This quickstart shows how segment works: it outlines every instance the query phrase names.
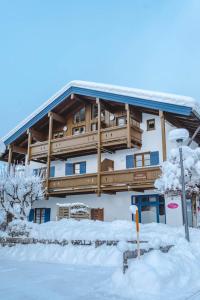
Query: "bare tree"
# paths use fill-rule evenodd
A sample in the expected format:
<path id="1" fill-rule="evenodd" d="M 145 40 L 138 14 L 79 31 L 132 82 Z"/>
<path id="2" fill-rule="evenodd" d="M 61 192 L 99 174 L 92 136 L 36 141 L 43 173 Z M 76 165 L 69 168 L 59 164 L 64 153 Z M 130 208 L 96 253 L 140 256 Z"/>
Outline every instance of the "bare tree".
<path id="1" fill-rule="evenodd" d="M 14 218 L 23 220 L 28 218 L 30 210 L 34 202 L 44 197 L 44 192 L 42 179 L 40 175 L 35 175 L 29 167 L 20 166 L 11 167 L 9 172 L 7 168 L 3 168 L 0 173 L 0 205 L 2 210 L 6 212 L 7 215 L 11 214 Z"/>

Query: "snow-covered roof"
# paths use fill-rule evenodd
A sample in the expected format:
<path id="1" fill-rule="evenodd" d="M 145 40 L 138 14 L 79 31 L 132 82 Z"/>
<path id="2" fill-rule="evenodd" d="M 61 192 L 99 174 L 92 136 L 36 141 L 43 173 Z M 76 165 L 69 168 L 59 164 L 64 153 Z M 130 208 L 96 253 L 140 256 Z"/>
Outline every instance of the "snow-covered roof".
<path id="1" fill-rule="evenodd" d="M 128 103 L 140 106 L 142 106 L 141 99 L 147 107 L 151 104 L 151 108 L 155 106 L 155 103 L 166 104 L 171 107 L 173 106 L 186 107 L 193 111 L 196 115 L 200 116 L 200 104 L 194 98 L 172 94 L 164 93 L 132 88 L 106 84 L 92 82 L 80 81 L 71 81 L 55 94 L 36 110 L 26 118 L 18 125 L 6 135 L 1 139 L 1 140 L 7 144 L 11 142 L 30 127 L 34 124 L 40 119 L 51 109 L 52 109 L 61 102 L 68 96 L 73 93 L 79 93 L 88 96 L 94 96 L 111 100 L 124 103 Z M 134 102 L 134 99 L 141 102 Z M 121 97 L 117 101 L 117 96 Z M 126 101 L 125 97 L 128 99 Z M 148 102 L 146 105 L 146 100 Z M 18 136 L 15 135 L 18 133 Z"/>

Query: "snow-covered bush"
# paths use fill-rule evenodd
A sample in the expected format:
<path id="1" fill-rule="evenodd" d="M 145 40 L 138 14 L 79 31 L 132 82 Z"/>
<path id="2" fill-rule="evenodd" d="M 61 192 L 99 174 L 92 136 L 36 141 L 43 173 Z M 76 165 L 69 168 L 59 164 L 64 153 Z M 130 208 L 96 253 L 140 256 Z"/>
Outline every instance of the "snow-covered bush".
<path id="1" fill-rule="evenodd" d="M 181 183 L 181 169 L 180 162 L 179 147 L 171 150 L 168 160 L 163 163 L 162 168 L 162 173 L 160 178 L 155 181 L 155 186 L 160 192 L 165 193 L 172 191 L 181 191 L 182 186 Z M 188 193 L 198 193 L 200 186 L 200 148 L 192 149 L 186 145 L 182 147 L 183 156 L 183 160 L 185 180 L 185 188 Z"/>
<path id="2" fill-rule="evenodd" d="M 8 224 L 7 231 L 10 236 L 15 237 L 24 236 L 28 237 L 32 228 L 33 223 L 26 221 L 18 220 L 14 220 Z"/>
<path id="3" fill-rule="evenodd" d="M 9 171 L 7 168 L 3 168 L 0 172 L 0 208 L 6 213 L 7 217 L 11 215 L 11 218 L 26 220 L 29 214 L 31 208 L 34 202 L 43 197 L 43 193 L 44 193 L 42 180 L 40 176 L 33 174 L 31 169 L 27 167 L 19 166 L 15 166 L 17 167 L 12 167 Z"/>

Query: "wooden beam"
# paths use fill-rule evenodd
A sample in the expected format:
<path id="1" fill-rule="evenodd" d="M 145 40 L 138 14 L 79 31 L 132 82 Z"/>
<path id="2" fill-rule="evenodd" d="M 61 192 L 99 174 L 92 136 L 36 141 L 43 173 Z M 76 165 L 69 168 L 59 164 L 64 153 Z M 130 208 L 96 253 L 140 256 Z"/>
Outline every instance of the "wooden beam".
<path id="1" fill-rule="evenodd" d="M 51 144 L 53 128 L 53 115 L 51 112 L 48 114 L 49 118 L 49 127 L 48 142 L 48 146 L 47 163 L 47 173 L 46 177 L 47 175 L 46 182 L 46 192 L 48 193 L 49 182 L 50 174 L 51 158 Z"/>
<path id="2" fill-rule="evenodd" d="M 30 164 L 31 153 L 30 152 L 31 148 L 30 150 L 30 146 L 32 142 L 32 134 L 30 130 L 27 131 L 28 137 L 28 141 L 27 156 L 27 164 Z"/>
<path id="3" fill-rule="evenodd" d="M 98 106 L 98 140 L 97 157 L 97 189 L 97 196 L 101 196 L 101 103 L 99 97 L 98 99 L 97 97 L 96 102 Z"/>
<path id="4" fill-rule="evenodd" d="M 27 134 L 29 134 L 29 132 L 30 132 L 33 139 L 40 142 L 45 140 L 45 135 L 43 133 L 39 132 L 36 130 L 32 128 L 28 130 L 27 129 Z"/>
<path id="5" fill-rule="evenodd" d="M 65 118 L 64 118 L 58 114 L 54 112 L 50 112 L 48 115 L 48 116 L 51 115 L 52 115 L 52 118 L 56 121 L 64 125 L 66 124 L 66 122 Z"/>
<path id="6" fill-rule="evenodd" d="M 127 148 L 131 148 L 131 129 L 130 114 L 130 106 L 129 104 L 125 104 L 125 108 L 127 112 Z"/>
<path id="7" fill-rule="evenodd" d="M 162 140 L 162 149 L 163 161 L 166 161 L 167 157 L 166 141 L 166 137 L 165 122 L 165 117 L 163 111 L 159 111 L 160 120 L 161 124 L 161 128 Z"/>
<path id="8" fill-rule="evenodd" d="M 9 150 L 8 159 L 8 172 L 10 172 L 12 161 L 12 156 L 13 152 L 12 149 L 12 145 L 9 145 L 8 150 Z"/>
<path id="9" fill-rule="evenodd" d="M 192 142 L 195 138 L 199 132 L 200 130 L 200 126 L 197 127 L 197 128 L 190 139 L 189 140 L 187 146 L 190 146 Z"/>
<path id="10" fill-rule="evenodd" d="M 27 149 L 22 147 L 16 146 L 13 145 L 12 148 L 12 152 L 26 155 L 27 153 Z"/>

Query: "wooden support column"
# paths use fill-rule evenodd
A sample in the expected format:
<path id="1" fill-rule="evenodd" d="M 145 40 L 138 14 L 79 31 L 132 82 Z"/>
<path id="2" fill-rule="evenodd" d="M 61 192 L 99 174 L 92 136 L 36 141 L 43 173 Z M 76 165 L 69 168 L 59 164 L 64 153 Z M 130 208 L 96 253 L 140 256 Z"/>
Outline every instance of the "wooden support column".
<path id="1" fill-rule="evenodd" d="M 32 142 L 32 134 L 30 130 L 27 131 L 28 137 L 28 142 L 27 157 L 27 164 L 30 164 L 30 157 L 31 155 L 30 150 L 30 146 Z"/>
<path id="2" fill-rule="evenodd" d="M 127 112 L 127 148 L 131 148 L 131 127 L 130 112 L 130 106 L 129 104 L 125 104 L 125 108 Z"/>
<path id="3" fill-rule="evenodd" d="M 49 112 L 48 116 L 49 118 L 49 128 L 48 141 L 48 145 L 47 162 L 47 166 L 46 183 L 46 189 L 48 193 L 49 182 L 50 174 L 51 158 L 51 142 L 52 138 L 53 124 L 53 116 L 52 112 Z"/>
<path id="4" fill-rule="evenodd" d="M 8 159 L 8 172 L 10 172 L 12 162 L 12 158 L 13 150 L 11 145 L 9 145 L 8 150 L 9 150 Z"/>
<path id="5" fill-rule="evenodd" d="M 98 137 L 97 154 L 97 196 L 100 196 L 101 194 L 101 103 L 99 98 L 96 99 L 96 100 L 98 107 Z"/>
<path id="6" fill-rule="evenodd" d="M 166 161 L 167 157 L 166 142 L 166 136 L 165 123 L 165 119 L 163 111 L 159 111 L 160 120 L 161 126 L 162 142 L 162 149 L 163 161 Z"/>

